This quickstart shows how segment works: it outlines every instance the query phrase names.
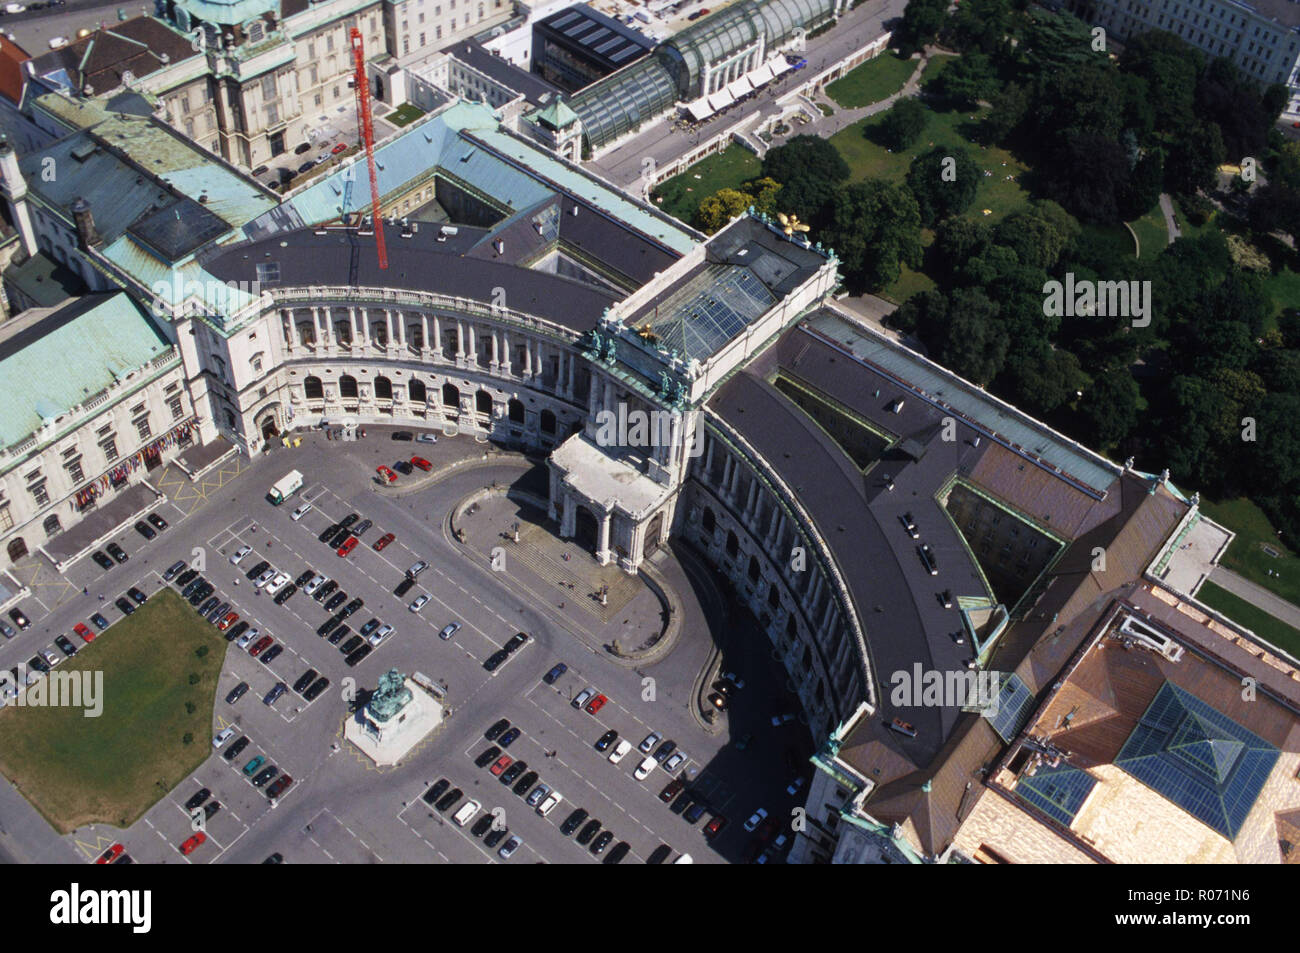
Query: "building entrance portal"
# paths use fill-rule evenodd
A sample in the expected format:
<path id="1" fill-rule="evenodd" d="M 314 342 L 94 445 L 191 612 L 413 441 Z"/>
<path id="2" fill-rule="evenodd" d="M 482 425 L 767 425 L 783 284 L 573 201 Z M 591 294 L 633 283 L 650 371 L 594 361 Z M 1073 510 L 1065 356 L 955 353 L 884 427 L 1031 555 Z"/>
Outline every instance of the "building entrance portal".
<path id="1" fill-rule="evenodd" d="M 595 516 L 586 507 L 579 505 L 576 510 L 575 537 L 576 544 L 595 554 L 598 546 L 599 530 L 599 523 Z"/>

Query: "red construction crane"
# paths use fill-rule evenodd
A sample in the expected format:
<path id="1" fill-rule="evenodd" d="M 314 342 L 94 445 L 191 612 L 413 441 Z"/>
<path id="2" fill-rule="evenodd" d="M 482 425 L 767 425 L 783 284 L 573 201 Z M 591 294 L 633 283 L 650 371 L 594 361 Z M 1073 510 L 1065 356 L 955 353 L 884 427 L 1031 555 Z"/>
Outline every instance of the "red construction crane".
<path id="1" fill-rule="evenodd" d="M 358 118 L 366 152 L 372 200 L 372 221 L 377 241 L 379 267 L 386 270 L 388 266 L 374 153 L 374 136 L 370 100 L 370 93 L 366 71 L 362 35 L 358 28 L 352 27 L 350 33 L 355 69 L 354 83 L 357 100 Z"/>

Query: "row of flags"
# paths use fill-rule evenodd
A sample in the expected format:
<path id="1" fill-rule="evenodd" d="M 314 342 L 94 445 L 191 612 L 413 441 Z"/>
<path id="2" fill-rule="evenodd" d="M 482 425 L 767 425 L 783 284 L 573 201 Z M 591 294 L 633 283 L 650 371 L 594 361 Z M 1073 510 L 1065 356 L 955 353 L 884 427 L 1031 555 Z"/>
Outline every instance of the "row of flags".
<path id="1" fill-rule="evenodd" d="M 174 428 L 119 464 L 75 494 L 75 501 L 78 508 L 84 508 L 94 503 L 96 499 L 111 487 L 120 485 L 128 479 L 131 474 L 155 459 L 165 450 L 177 445 L 187 442 L 191 439 L 194 425 L 192 421 L 188 421 Z"/>

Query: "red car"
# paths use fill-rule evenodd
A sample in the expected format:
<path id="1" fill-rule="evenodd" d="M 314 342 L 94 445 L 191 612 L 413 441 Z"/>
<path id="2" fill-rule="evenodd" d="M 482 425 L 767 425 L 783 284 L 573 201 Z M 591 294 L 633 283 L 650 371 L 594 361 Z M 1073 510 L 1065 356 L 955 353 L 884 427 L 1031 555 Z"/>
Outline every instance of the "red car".
<path id="1" fill-rule="evenodd" d="M 387 484 L 391 484 L 397 481 L 398 478 L 396 473 L 385 465 L 381 465 L 376 468 L 376 472 L 378 473 L 381 480 Z"/>
<path id="2" fill-rule="evenodd" d="M 272 644 L 273 640 L 270 636 L 264 636 L 256 642 L 249 650 L 250 655 L 256 657 Z"/>
<path id="3" fill-rule="evenodd" d="M 350 536 L 338 549 L 337 552 L 340 557 L 346 557 L 355 549 L 359 542 L 358 538 L 354 536 Z"/>
<path id="4" fill-rule="evenodd" d="M 116 843 L 109 848 L 96 860 L 96 864 L 109 864 L 115 861 L 124 851 L 124 846 L 120 843 Z"/>
<path id="5" fill-rule="evenodd" d="M 281 796 L 293 783 L 293 778 L 287 774 L 283 774 L 271 784 L 267 790 L 268 797 L 273 800 Z"/>
<path id="6" fill-rule="evenodd" d="M 222 618 L 217 627 L 221 631 L 225 631 L 239 619 L 239 614 L 232 611 Z"/>
<path id="7" fill-rule="evenodd" d="M 599 712 L 608 701 L 607 697 L 603 694 L 599 694 L 588 703 L 585 710 L 590 714 L 594 715 Z"/>
<path id="8" fill-rule="evenodd" d="M 206 834 L 202 832 L 198 832 L 180 845 L 179 850 L 183 855 L 187 855 L 191 853 L 199 846 L 206 842 Z"/>
<path id="9" fill-rule="evenodd" d="M 493 775 L 498 776 L 504 772 L 513 762 L 514 759 L 511 756 L 502 754 L 491 767 L 490 770 Z"/>
<path id="10" fill-rule="evenodd" d="M 94 641 L 95 637 L 93 633 L 88 627 L 81 623 L 77 623 L 74 627 L 74 632 L 87 643 Z"/>
<path id="11" fill-rule="evenodd" d="M 727 819 L 721 815 L 715 815 L 703 829 L 703 833 L 705 837 L 712 838 L 721 832 L 727 824 Z"/>
<path id="12" fill-rule="evenodd" d="M 340 142 L 333 147 L 331 151 L 332 154 L 338 154 L 346 150 L 348 147 L 346 143 L 342 143 Z"/>
<path id="13" fill-rule="evenodd" d="M 374 551 L 381 551 L 387 547 L 390 543 L 394 541 L 395 537 L 394 533 L 386 533 L 377 540 L 373 545 Z"/>
<path id="14" fill-rule="evenodd" d="M 424 458 L 417 456 L 413 456 L 409 461 L 412 466 L 418 468 L 426 473 L 431 470 L 432 464 Z"/>

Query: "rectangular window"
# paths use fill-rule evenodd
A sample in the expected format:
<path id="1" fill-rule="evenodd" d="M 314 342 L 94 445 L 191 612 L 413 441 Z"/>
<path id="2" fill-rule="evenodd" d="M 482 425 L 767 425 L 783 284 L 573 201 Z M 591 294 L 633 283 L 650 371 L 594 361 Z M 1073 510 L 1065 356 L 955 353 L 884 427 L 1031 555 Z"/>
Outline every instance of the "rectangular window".
<path id="1" fill-rule="evenodd" d="M 50 502 L 46 487 L 45 480 L 41 481 L 28 487 L 29 491 L 38 507 L 42 507 L 47 506 Z"/>
<path id="2" fill-rule="evenodd" d="M 279 121 L 278 107 L 278 103 L 269 103 L 265 106 L 268 126 L 276 125 Z"/>
<path id="3" fill-rule="evenodd" d="M 264 102 L 270 101 L 276 99 L 276 81 L 274 72 L 263 77 L 261 84 L 261 94 Z"/>
<path id="4" fill-rule="evenodd" d="M 111 435 L 99 443 L 100 447 L 105 456 L 105 460 L 110 463 L 118 458 L 118 451 L 116 447 L 115 435 Z"/>
<path id="5" fill-rule="evenodd" d="M 79 484 L 84 481 L 84 474 L 80 458 L 79 458 L 64 465 L 68 473 L 70 479 L 73 484 Z"/>
<path id="6" fill-rule="evenodd" d="M 152 433 L 149 420 L 147 415 L 134 421 L 138 434 L 141 440 L 148 439 Z"/>
<path id="7" fill-rule="evenodd" d="M 182 417 L 184 412 L 182 397 L 178 395 L 170 398 L 169 405 L 173 420 L 178 420 Z"/>
<path id="8" fill-rule="evenodd" d="M 8 501 L 0 502 L 0 531 L 11 529 L 14 524 Z"/>

